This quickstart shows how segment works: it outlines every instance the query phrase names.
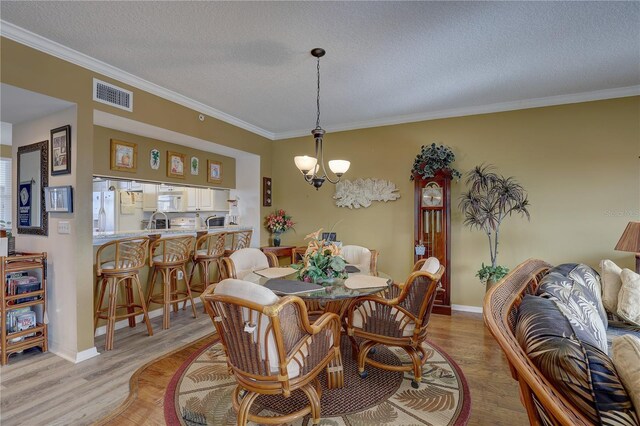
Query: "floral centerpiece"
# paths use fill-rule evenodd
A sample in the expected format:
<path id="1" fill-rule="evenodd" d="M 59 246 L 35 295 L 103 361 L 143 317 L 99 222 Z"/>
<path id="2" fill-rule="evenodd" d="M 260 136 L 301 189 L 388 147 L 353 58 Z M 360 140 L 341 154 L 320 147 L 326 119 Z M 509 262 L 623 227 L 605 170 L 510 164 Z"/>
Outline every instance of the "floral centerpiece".
<path id="1" fill-rule="evenodd" d="M 280 209 L 266 216 L 265 221 L 265 226 L 268 231 L 273 235 L 273 243 L 275 247 L 280 246 L 280 234 L 288 230 L 293 228 L 295 224 L 292 220 L 292 216 L 286 214 L 286 212 L 282 209 Z"/>
<path id="2" fill-rule="evenodd" d="M 441 170 L 450 171 L 453 178 L 459 179 L 462 175 L 459 171 L 451 167 L 451 163 L 455 162 L 455 155 L 449 146 L 442 145 L 437 145 L 433 142 L 430 146 L 422 145 L 421 152 L 416 156 L 411 172 L 410 179 L 413 180 L 418 177 L 425 179 L 433 177 L 436 171 Z"/>
<path id="3" fill-rule="evenodd" d="M 345 270 L 346 262 L 341 255 L 341 249 L 337 246 L 335 242 L 320 239 L 322 229 L 319 230 L 306 236 L 304 240 L 311 239 L 301 262 L 291 265 L 297 271 L 297 278 L 306 282 L 324 282 L 332 280 L 334 278 L 347 278 L 348 275 Z"/>

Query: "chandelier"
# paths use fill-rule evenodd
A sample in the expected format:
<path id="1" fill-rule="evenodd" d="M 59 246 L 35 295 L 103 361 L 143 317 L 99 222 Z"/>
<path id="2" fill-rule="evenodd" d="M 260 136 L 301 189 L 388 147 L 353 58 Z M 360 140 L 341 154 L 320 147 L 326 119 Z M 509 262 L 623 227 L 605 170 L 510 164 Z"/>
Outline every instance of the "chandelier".
<path id="1" fill-rule="evenodd" d="M 315 157 L 305 156 L 295 156 L 294 161 L 297 167 L 301 172 L 306 182 L 314 186 L 318 190 L 326 180 L 333 184 L 339 182 L 342 175 L 347 172 L 350 166 L 350 162 L 345 160 L 330 160 L 328 163 L 330 171 L 338 178 L 333 181 L 327 174 L 324 163 L 323 154 L 323 138 L 325 131 L 320 126 L 320 58 L 326 54 L 325 50 L 321 48 L 315 48 L 311 51 L 311 55 L 317 58 L 317 97 L 316 101 L 317 107 L 317 115 L 316 126 L 311 132 L 315 140 Z"/>

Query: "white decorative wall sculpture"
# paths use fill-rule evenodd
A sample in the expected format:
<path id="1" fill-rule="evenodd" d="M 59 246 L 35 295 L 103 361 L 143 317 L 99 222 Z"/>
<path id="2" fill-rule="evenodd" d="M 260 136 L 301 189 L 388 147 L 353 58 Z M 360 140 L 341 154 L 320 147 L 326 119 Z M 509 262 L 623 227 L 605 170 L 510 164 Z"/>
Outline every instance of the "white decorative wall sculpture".
<path id="1" fill-rule="evenodd" d="M 373 179 L 369 178 L 365 179 L 358 178 L 353 182 L 346 180 L 340 181 L 336 186 L 336 191 L 333 197 L 336 201 L 338 207 L 360 208 L 361 207 L 365 208 L 370 206 L 372 201 L 394 201 L 400 197 L 399 191 L 392 182 L 381 179 Z"/>

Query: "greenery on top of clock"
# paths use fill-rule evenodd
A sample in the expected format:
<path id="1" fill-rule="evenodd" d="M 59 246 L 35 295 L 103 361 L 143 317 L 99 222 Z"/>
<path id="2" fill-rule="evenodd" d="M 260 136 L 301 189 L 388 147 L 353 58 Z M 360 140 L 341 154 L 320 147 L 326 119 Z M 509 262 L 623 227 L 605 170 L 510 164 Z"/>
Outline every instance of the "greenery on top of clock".
<path id="1" fill-rule="evenodd" d="M 455 162 L 455 155 L 449 146 L 441 145 L 437 145 L 433 143 L 430 145 L 423 145 L 420 152 L 414 160 L 410 178 L 412 180 L 419 176 L 426 179 L 434 176 L 437 170 L 446 170 L 451 172 L 452 177 L 459 179 L 462 175 L 459 171 L 451 167 L 451 163 Z"/>
<path id="2" fill-rule="evenodd" d="M 464 224 L 472 229 L 476 228 L 485 232 L 489 241 L 491 266 L 482 266 L 477 275 L 481 280 L 492 277 L 499 279 L 509 271 L 497 264 L 500 225 L 505 218 L 515 213 L 530 219 L 528 208 L 530 204 L 527 197 L 527 193 L 521 185 L 512 177 L 504 177 L 493 172 L 494 166 L 482 164 L 467 173 L 465 183 L 470 189 L 460 197 L 459 207 L 465 217 Z"/>

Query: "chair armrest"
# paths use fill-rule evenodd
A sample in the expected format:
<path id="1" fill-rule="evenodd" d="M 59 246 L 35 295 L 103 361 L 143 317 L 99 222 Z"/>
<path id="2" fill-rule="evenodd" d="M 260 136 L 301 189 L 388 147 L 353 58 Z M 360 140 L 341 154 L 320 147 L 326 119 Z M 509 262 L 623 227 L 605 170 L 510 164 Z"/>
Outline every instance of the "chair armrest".
<path id="1" fill-rule="evenodd" d="M 372 273 L 377 275 L 377 264 L 379 252 L 377 250 L 373 249 L 369 251 L 371 252 L 370 270 L 371 272 Z"/>
<path id="2" fill-rule="evenodd" d="M 235 266 L 232 260 L 228 257 L 223 257 L 221 260 L 221 264 L 222 268 L 220 268 L 220 273 L 222 274 L 221 279 L 232 278 L 236 278 L 236 275 Z"/>
<path id="3" fill-rule="evenodd" d="M 263 253 L 266 255 L 268 261 L 269 267 L 275 267 L 279 266 L 279 261 L 277 256 L 274 253 L 268 252 Z"/>

